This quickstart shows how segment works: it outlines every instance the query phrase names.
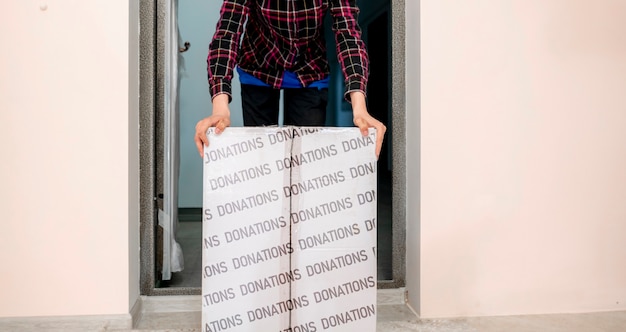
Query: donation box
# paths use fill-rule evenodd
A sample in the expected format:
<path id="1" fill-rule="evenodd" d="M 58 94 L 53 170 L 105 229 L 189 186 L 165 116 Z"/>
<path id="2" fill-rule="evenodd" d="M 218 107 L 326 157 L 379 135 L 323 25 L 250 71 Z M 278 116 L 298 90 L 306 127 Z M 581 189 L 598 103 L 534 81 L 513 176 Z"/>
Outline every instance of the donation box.
<path id="1" fill-rule="evenodd" d="M 230 331 L 277 332 L 355 331 L 364 332 L 376 330 L 376 181 L 375 132 L 372 128 L 366 137 L 356 128 L 281 127 L 229 128 L 217 136 L 212 128 L 208 130 L 209 146 L 204 149 L 203 167 L 202 332 Z"/>

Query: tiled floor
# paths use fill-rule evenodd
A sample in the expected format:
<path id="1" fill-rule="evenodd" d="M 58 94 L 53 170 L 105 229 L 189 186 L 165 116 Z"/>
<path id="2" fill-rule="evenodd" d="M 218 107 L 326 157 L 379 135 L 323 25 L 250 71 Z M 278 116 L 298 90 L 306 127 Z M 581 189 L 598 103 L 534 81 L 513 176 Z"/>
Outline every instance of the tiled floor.
<path id="1" fill-rule="evenodd" d="M 378 289 L 378 298 L 376 331 L 381 332 L 554 332 L 626 332 L 626 311 L 571 314 L 461 318 L 441 319 L 419 319 L 403 302 L 403 289 Z M 204 332 L 201 328 L 201 295 L 188 295 L 186 296 L 162 296 L 142 297 L 141 306 L 141 314 L 136 318 L 134 330 L 128 329 L 128 317 L 117 315 L 109 317 L 98 316 L 52 317 L 0 319 L 0 331 L 23 332 L 39 331 L 54 332 L 114 331 L 121 332 Z M 334 328 L 330 332 L 361 332 L 343 328 Z"/>
<path id="2" fill-rule="evenodd" d="M 486 332 L 626 332 L 626 312 L 614 312 L 521 316 L 483 317 L 451 319 L 419 319 L 403 302 L 403 289 L 378 290 L 377 331 L 383 332 Z M 158 297 L 144 298 L 144 312 L 134 331 L 200 332 L 201 314 L 199 310 L 189 310 L 196 302 L 200 303 L 200 298 L 192 296 L 181 296 L 179 297 Z M 341 330 L 335 329 L 336 332 L 357 332 L 359 331 Z"/>

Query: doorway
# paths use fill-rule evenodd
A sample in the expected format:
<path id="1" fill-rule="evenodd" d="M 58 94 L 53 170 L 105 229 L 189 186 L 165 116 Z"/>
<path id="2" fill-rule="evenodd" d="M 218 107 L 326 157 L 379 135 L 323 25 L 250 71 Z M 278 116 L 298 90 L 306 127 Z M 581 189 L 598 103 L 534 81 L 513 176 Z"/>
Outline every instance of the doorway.
<path id="1" fill-rule="evenodd" d="M 198 170 L 202 166 L 192 144 L 191 153 L 180 147 L 180 161 L 179 196 L 176 202 L 178 244 L 182 247 L 185 270 L 173 273 L 167 278 L 163 278 L 163 264 L 167 234 L 163 229 L 159 214 L 165 208 L 168 196 L 164 191 L 174 172 L 170 169 L 168 174 L 164 161 L 170 152 L 165 149 L 166 136 L 169 131 L 166 114 L 172 82 L 165 69 L 172 63 L 166 59 L 174 39 L 177 48 L 185 42 L 190 42 L 189 49 L 183 53 L 169 53 L 179 61 L 180 78 L 177 82 L 180 92 L 180 143 L 191 141 L 191 136 L 183 134 L 199 119 L 209 113 L 209 102 L 208 90 L 201 89 L 206 83 L 206 63 L 198 65 L 194 57 L 205 61 L 208 43 L 212 34 L 208 27 L 196 28 L 197 38 L 185 30 L 185 25 L 193 24 L 193 17 L 214 28 L 221 2 L 199 2 L 191 0 L 178 0 L 178 8 L 175 0 L 159 0 L 155 2 L 142 1 L 141 34 L 141 83 L 142 131 L 142 191 L 146 197 L 142 197 L 142 265 L 141 282 L 142 294 L 149 295 L 182 294 L 200 294 L 201 244 L 201 193 L 197 204 L 193 202 L 194 193 L 185 198 L 185 190 L 198 184 L 193 182 L 194 174 L 186 168 L 196 159 Z M 403 203 L 397 199 L 404 197 L 403 168 L 394 168 L 391 156 L 404 150 L 404 142 L 398 140 L 397 130 L 391 124 L 392 117 L 397 125 L 404 125 L 404 119 L 395 119 L 391 107 L 393 98 L 399 98 L 391 89 L 392 83 L 389 73 L 393 64 L 389 42 L 392 30 L 399 28 L 391 26 L 391 4 L 372 0 L 362 0 L 359 4 L 361 12 L 363 35 L 370 50 L 370 90 L 378 93 L 368 95 L 370 112 L 388 126 L 386 141 L 379 162 L 379 204 L 384 204 L 383 208 L 379 207 L 379 261 L 379 287 L 393 288 L 404 286 L 404 234 Z M 183 22 L 178 15 L 180 36 L 172 36 L 172 9 L 180 14 L 190 11 L 192 15 Z M 329 118 L 336 119 L 347 116 L 341 101 L 336 102 L 333 110 L 329 100 Z M 231 107 L 233 126 L 241 125 L 237 102 L 237 97 Z M 193 101 L 185 96 L 190 93 L 200 95 L 199 101 Z M 191 83 L 198 71 L 204 83 Z M 208 7 L 189 9 L 186 4 Z M 340 121 L 330 120 L 330 125 L 341 125 Z M 238 84 L 234 81 L 233 88 L 238 88 Z M 192 86 L 195 91 L 185 91 Z M 237 96 L 239 92 L 233 90 L 233 95 Z M 190 153 L 190 159 L 183 156 Z M 198 10 L 206 14 L 198 15 Z M 386 224 L 380 220 L 388 219 Z"/>

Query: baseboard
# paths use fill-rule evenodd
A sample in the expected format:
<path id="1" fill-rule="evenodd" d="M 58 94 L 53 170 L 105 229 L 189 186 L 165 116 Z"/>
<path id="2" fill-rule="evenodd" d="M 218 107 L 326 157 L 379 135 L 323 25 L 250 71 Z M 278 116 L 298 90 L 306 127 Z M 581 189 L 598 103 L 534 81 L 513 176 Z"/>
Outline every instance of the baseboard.
<path id="1" fill-rule="evenodd" d="M 413 307 L 411 303 L 407 301 L 406 304 L 410 311 L 414 314 L 415 314 L 416 317 L 420 317 L 420 316 L 417 310 Z"/>
<path id="2" fill-rule="evenodd" d="M 31 317 L 4 317 L 0 318 L 0 331 L 45 331 L 50 332 L 61 331 L 65 332 L 123 330 L 127 330 L 132 329 L 133 318 L 130 314 L 110 315 L 91 315 L 69 316 Z"/>
<path id="3" fill-rule="evenodd" d="M 142 317 L 143 309 L 143 298 L 139 297 L 131 309 L 130 313 L 132 321 L 132 328 L 138 327 L 137 326 Z"/>

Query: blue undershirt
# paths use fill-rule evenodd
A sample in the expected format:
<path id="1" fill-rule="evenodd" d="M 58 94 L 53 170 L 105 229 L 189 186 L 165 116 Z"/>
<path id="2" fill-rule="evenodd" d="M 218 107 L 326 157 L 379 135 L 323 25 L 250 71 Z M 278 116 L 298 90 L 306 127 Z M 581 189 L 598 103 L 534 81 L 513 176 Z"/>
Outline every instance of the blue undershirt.
<path id="1" fill-rule="evenodd" d="M 248 73 L 244 71 L 237 67 L 237 71 L 239 75 L 239 79 L 240 83 L 244 84 L 248 84 L 258 86 L 271 87 L 268 84 Z M 283 77 L 281 88 L 303 88 L 295 73 L 287 71 L 285 71 Z M 315 81 L 308 85 L 306 88 L 314 88 L 321 89 L 328 88 L 329 84 L 329 76 L 328 76 L 321 80 Z"/>

